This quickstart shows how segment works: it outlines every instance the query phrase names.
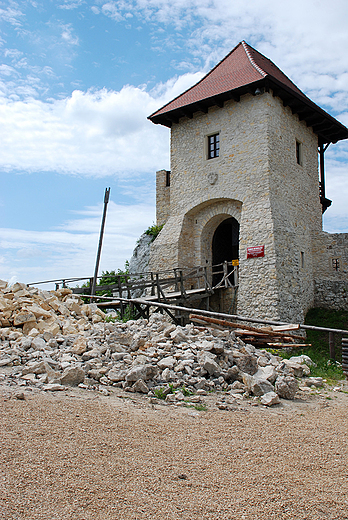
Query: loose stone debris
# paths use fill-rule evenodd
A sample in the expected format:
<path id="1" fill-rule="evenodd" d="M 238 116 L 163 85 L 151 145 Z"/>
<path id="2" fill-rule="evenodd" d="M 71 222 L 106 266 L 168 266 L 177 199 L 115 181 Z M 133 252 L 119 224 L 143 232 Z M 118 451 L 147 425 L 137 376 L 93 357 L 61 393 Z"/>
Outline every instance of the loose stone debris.
<path id="1" fill-rule="evenodd" d="M 18 282 L 10 287 L 0 280 L 0 367 L 12 367 L 11 373 L 2 374 L 2 380 L 8 379 L 9 384 L 25 387 L 33 387 L 46 391 L 61 391 L 74 386 L 86 389 L 97 389 L 107 396 L 112 387 L 148 395 L 150 402 L 165 402 L 169 404 L 198 406 L 202 397 L 212 391 L 223 392 L 223 396 L 217 404 L 220 410 L 233 410 L 243 399 L 252 397 L 265 406 L 270 406 L 280 403 L 280 398 L 293 400 L 299 387 L 297 378 L 303 378 L 302 385 L 314 388 L 322 386 L 323 379 L 309 377 L 312 362 L 308 356 L 295 357 L 287 360 L 244 343 L 233 331 L 213 329 L 189 324 L 184 327 L 173 325 L 163 314 L 155 313 L 148 318 L 115 323 L 105 322 L 105 315 L 94 303 L 86 304 L 68 288 L 51 291 L 42 291 Z M 24 394 L 17 393 L 17 399 L 24 399 Z"/>

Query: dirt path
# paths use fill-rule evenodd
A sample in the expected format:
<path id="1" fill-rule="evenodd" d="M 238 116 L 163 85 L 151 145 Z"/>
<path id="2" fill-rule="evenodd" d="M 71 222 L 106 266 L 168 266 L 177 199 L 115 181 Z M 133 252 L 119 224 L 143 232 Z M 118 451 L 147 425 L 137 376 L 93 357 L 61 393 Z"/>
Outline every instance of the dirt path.
<path id="1" fill-rule="evenodd" d="M 145 397 L 117 392 L 108 397 L 77 389 L 52 394 L 25 390 L 25 400 L 15 399 L 14 394 L 0 387 L 1 451 L 0 520 L 143 520 L 274 520 L 288 519 L 295 520 L 348 520 L 348 480 L 347 476 L 348 448 L 348 395 L 339 391 L 287 402 L 270 409 L 248 403 L 237 405 L 228 410 L 219 410 L 215 405 L 216 395 L 206 397 L 207 411 L 151 403 Z"/>

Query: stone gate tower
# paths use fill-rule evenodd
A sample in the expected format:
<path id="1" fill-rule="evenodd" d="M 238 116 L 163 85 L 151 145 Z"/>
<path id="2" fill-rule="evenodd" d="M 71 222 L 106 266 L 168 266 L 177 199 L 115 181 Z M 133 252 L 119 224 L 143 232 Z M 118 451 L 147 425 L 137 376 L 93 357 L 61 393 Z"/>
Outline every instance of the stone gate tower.
<path id="1" fill-rule="evenodd" d="M 325 196 L 324 169 L 324 151 L 329 144 L 348 137 L 348 130 L 304 95 L 270 60 L 242 41 L 198 83 L 150 116 L 151 121 L 171 128 L 171 172 L 157 171 L 157 221 L 165 226 L 152 246 L 150 264 L 151 270 L 210 265 L 226 260 L 239 259 L 238 312 L 250 316 L 260 316 L 283 320 L 301 322 L 307 310 L 320 302 L 320 283 L 327 279 L 330 286 L 337 281 L 347 287 L 348 253 L 348 234 L 330 235 L 322 231 L 322 214 L 331 203 Z M 340 268 L 335 270 L 330 263 L 339 254 Z M 347 305 L 342 292 L 337 306 Z M 318 150 L 320 159 L 320 183 L 318 176 Z"/>

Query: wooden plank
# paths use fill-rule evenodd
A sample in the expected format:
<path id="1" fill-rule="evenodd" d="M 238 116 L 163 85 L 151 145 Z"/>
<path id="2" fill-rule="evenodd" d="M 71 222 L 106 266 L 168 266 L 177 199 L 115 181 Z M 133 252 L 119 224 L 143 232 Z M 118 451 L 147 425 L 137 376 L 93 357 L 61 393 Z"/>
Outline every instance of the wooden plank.
<path id="1" fill-rule="evenodd" d="M 313 346 L 310 344 L 303 344 L 291 343 L 293 344 L 285 343 L 272 343 L 268 342 L 267 345 L 269 345 L 270 348 L 297 348 Z"/>
<path id="2" fill-rule="evenodd" d="M 208 317 L 200 315 L 190 314 L 189 317 L 193 322 L 196 319 L 202 320 L 207 323 L 212 323 L 229 328 L 240 329 L 257 333 L 265 333 L 270 336 L 297 339 L 301 339 L 297 336 L 291 335 L 283 333 L 278 333 L 261 328 L 252 327 L 247 325 L 239 324 L 227 321 Z"/>
<path id="3" fill-rule="evenodd" d="M 273 326 L 271 327 L 272 331 L 276 332 L 287 331 L 295 330 L 299 330 L 300 326 L 299 324 L 288 324 L 290 325 Z"/>

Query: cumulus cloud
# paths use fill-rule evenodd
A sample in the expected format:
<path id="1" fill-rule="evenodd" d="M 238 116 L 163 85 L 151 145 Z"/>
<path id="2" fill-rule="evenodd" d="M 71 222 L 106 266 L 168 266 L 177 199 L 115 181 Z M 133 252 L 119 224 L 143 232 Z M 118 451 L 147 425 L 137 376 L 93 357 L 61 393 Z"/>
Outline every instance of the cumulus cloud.
<path id="1" fill-rule="evenodd" d="M 5 64 L 1 64 L 0 67 L 0 75 L 7 76 L 17 75 L 17 71 L 12 67 Z"/>
<path id="2" fill-rule="evenodd" d="M 348 16 L 348 3 L 344 0 L 333 0 L 328 10 L 326 3 L 316 0 L 294 0 L 287 4 L 275 0 L 267 2 L 267 7 L 258 0 L 195 0 L 174 0 L 170 2 L 166 0 L 133 0 L 126 2 L 122 1 L 102 2 L 102 13 L 118 22 L 129 12 L 139 19 L 149 21 L 157 26 L 159 31 L 164 25 L 174 30 L 187 29 L 191 35 L 181 43 L 191 55 L 200 59 L 200 66 L 207 70 L 219 61 L 238 41 L 245 39 L 281 67 L 301 89 L 310 91 L 314 101 L 323 101 L 321 89 L 327 87 L 329 93 L 340 92 L 348 93 L 348 85 L 346 78 L 348 67 L 346 52 L 348 45 L 348 33 L 346 23 Z M 337 111 L 337 101 L 329 96 L 325 98 L 326 107 Z M 163 46 L 172 44 L 173 38 L 160 37 L 158 32 L 157 37 Z M 176 45 L 180 45 L 177 34 L 175 36 Z M 182 68 L 182 62 L 177 62 L 178 69 Z M 118 13 L 116 18 L 113 13 Z"/>
<path id="3" fill-rule="evenodd" d="M 69 0 L 63 0 L 65 1 L 61 4 L 59 4 L 58 3 L 57 8 L 66 10 L 70 10 L 75 9 L 79 7 L 85 3 L 85 1 L 83 0 L 77 0 L 73 1 Z"/>
<path id="4" fill-rule="evenodd" d="M 125 17 L 121 14 L 121 10 L 123 6 L 118 2 L 111 2 L 113 1 L 103 4 L 102 9 L 103 14 L 104 14 L 116 21 L 119 21 L 124 20 Z M 130 14 L 128 11 L 125 15 Z"/>
<path id="5" fill-rule="evenodd" d="M 15 101 L 4 98 L 0 106 L 2 153 L 0 159 L 0 168 L 9 171 L 14 170 L 37 171 L 57 171 L 63 173 L 100 176 L 114 174 L 125 175 L 131 172 L 141 173 L 169 166 L 168 130 L 160 126 L 154 125 L 147 120 L 147 116 L 195 82 L 202 75 L 198 74 L 187 74 L 159 85 L 151 92 L 129 85 L 118 91 L 101 90 L 84 92 L 77 90 L 65 99 L 45 102 L 39 100 Z"/>

